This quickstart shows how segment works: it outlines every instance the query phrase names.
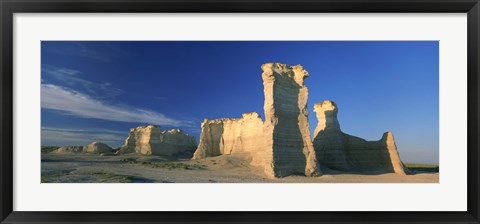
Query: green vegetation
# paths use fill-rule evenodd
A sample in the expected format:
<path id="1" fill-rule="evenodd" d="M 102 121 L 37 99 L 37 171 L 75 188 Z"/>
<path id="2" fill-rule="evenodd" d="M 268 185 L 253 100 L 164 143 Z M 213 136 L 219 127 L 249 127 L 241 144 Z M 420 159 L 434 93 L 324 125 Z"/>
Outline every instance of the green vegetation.
<path id="1" fill-rule="evenodd" d="M 93 177 L 95 181 L 93 182 L 98 183 L 130 183 L 134 182 L 134 181 L 133 177 L 125 175 L 122 175 L 110 173 L 84 173 L 78 174 L 66 173 L 62 173 L 60 174 L 42 174 L 41 179 L 41 183 L 48 183 L 65 182 L 64 180 L 60 181 L 59 182 L 60 178 L 64 177 L 68 179 L 72 179 L 81 178 L 86 176 L 89 177 Z"/>
<path id="2" fill-rule="evenodd" d="M 148 167 L 155 168 L 160 168 L 177 169 L 186 169 L 193 168 L 193 167 L 187 164 L 181 163 L 170 163 L 172 162 L 158 163 L 146 162 L 142 162 L 141 164 Z"/>
<path id="3" fill-rule="evenodd" d="M 135 164 L 139 162 L 134 158 L 127 158 L 120 161 L 130 164 Z"/>
<path id="4" fill-rule="evenodd" d="M 424 164 L 408 163 L 404 163 L 404 165 L 410 168 L 410 167 L 415 168 L 432 168 L 439 167 L 438 165 L 432 164 Z"/>
<path id="5" fill-rule="evenodd" d="M 439 172 L 439 165 L 431 164 L 422 164 L 408 163 L 404 163 L 405 166 L 410 170 L 414 171 L 429 172 Z"/>
<path id="6" fill-rule="evenodd" d="M 142 162 L 135 160 L 137 159 L 131 158 L 129 158 L 121 160 L 129 164 L 140 164 L 147 167 L 154 168 L 158 168 L 177 169 L 202 169 L 206 168 L 204 166 L 196 165 L 192 165 L 183 163 L 175 162 L 159 162 L 155 163 L 146 161 Z"/>
<path id="7" fill-rule="evenodd" d="M 60 174 L 42 174 L 41 177 L 41 183 L 52 183 L 56 181 L 53 181 L 65 175 L 64 173 Z"/>
<path id="8" fill-rule="evenodd" d="M 58 146 L 41 146 L 41 153 L 49 153 L 59 148 Z"/>
<path id="9" fill-rule="evenodd" d="M 132 177 L 131 176 L 115 174 L 111 173 L 93 173 L 92 175 L 96 176 L 98 180 L 98 182 L 109 183 L 133 183 L 134 181 Z"/>

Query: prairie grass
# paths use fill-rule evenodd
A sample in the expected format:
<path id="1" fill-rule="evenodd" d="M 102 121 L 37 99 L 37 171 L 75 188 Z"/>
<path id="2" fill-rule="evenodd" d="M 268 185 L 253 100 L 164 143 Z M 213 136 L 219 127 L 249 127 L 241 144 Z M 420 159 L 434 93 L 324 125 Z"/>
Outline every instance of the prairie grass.
<path id="1" fill-rule="evenodd" d="M 439 172 L 439 165 L 433 164 L 426 164 L 408 163 L 404 163 L 405 166 L 410 170 L 415 171 L 432 172 Z"/>
<path id="2" fill-rule="evenodd" d="M 95 173 L 88 173 L 74 174 L 70 173 L 52 174 L 42 174 L 41 179 L 41 183 L 52 183 L 65 182 L 61 180 L 63 179 L 75 178 L 88 176 L 94 179 L 96 183 L 133 183 L 134 181 L 133 177 L 125 175 L 122 175 L 110 173 L 97 172 Z"/>
<path id="3" fill-rule="evenodd" d="M 154 168 L 158 168 L 175 169 L 184 169 L 186 170 L 191 169 L 203 169 L 206 167 L 204 166 L 197 165 L 193 165 L 177 162 L 154 162 L 144 161 L 142 162 L 137 160 L 133 158 L 126 158 L 128 159 L 124 159 L 121 161 L 130 164 L 140 164 L 147 167 Z"/>

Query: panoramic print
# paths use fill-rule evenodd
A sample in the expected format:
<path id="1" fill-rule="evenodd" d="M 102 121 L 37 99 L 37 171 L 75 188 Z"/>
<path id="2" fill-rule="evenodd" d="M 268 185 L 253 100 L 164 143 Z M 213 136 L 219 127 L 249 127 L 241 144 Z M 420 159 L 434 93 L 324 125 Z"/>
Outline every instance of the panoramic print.
<path id="1" fill-rule="evenodd" d="M 41 41 L 41 183 L 339 183 L 439 183 L 439 45 L 438 41 Z"/>

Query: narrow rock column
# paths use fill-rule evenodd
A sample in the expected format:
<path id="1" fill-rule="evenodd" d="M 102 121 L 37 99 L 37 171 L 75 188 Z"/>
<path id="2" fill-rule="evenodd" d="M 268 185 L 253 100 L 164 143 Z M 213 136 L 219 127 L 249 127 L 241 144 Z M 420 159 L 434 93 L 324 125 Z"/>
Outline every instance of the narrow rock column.
<path id="1" fill-rule="evenodd" d="M 385 142 L 388 152 L 394 173 L 400 174 L 402 175 L 406 175 L 406 170 L 408 170 L 404 167 L 403 163 L 400 158 L 395 142 L 394 137 L 392 132 L 385 132 L 380 141 L 381 142 Z"/>
<path id="2" fill-rule="evenodd" d="M 264 158 L 265 162 L 265 173 L 270 176 L 281 177 L 293 174 L 304 174 L 308 176 L 314 176 L 321 175 L 320 169 L 311 140 L 308 121 L 308 112 L 307 108 L 308 90 L 304 84 L 304 80 L 309 74 L 300 65 L 294 66 L 289 66 L 285 64 L 275 63 L 262 64 L 265 100 L 264 104 L 265 120 L 264 127 L 265 145 L 267 152 L 271 152 L 271 154 L 265 153 L 265 156 L 271 156 L 271 158 Z"/>
<path id="3" fill-rule="evenodd" d="M 337 105 L 333 102 L 328 100 L 322 101 L 324 102 L 314 104 L 314 110 L 316 113 L 318 124 L 314 132 L 314 139 L 313 144 L 318 158 L 321 164 L 333 169 L 347 171 L 351 169 L 350 165 L 347 159 L 347 150 L 337 117 L 338 111 Z"/>
<path id="4" fill-rule="evenodd" d="M 320 131 L 330 130 L 335 131 L 341 131 L 339 123 L 337 118 L 338 110 L 337 106 L 334 102 L 329 100 L 322 101 L 324 102 L 314 104 L 314 112 L 316 112 L 316 116 L 318 121 L 318 124 L 314 132 L 314 136 L 317 136 Z"/>
<path id="5" fill-rule="evenodd" d="M 217 156 L 223 154 L 221 150 L 220 144 L 221 142 L 224 129 L 224 122 L 221 120 L 209 120 L 205 118 L 201 125 L 202 131 L 200 137 L 200 141 L 198 147 L 195 152 L 192 159 L 204 159 L 202 158 Z"/>

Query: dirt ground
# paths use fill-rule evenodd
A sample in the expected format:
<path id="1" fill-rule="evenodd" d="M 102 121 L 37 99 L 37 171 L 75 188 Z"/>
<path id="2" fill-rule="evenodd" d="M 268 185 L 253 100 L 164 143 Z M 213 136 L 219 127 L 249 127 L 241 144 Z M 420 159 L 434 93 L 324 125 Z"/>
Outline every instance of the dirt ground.
<path id="1" fill-rule="evenodd" d="M 293 176 L 282 178 L 271 179 L 263 177 L 260 171 L 250 168 L 248 163 L 233 156 L 221 156 L 192 161 L 187 158 L 172 158 L 156 156 L 143 156 L 134 154 L 114 156 L 104 156 L 80 153 L 44 153 L 42 157 L 41 169 L 42 175 L 42 183 L 104 183 L 108 182 L 121 183 L 439 183 L 439 174 L 430 172 L 417 172 L 413 174 L 404 176 L 395 174 L 365 174 L 345 173 L 323 170 L 324 175 L 317 177 Z"/>

